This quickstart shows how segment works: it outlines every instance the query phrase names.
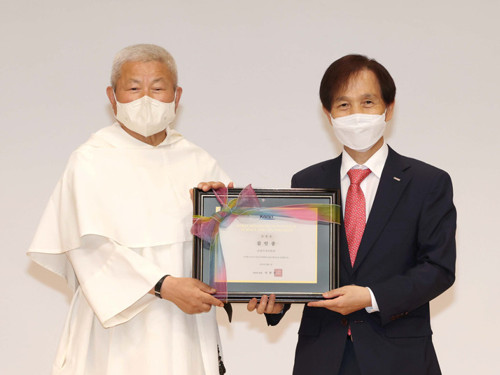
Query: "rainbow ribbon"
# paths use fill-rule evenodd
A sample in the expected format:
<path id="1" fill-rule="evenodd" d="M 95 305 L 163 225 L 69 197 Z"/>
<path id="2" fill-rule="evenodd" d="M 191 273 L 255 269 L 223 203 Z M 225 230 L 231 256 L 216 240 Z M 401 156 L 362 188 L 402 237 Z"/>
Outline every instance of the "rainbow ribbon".
<path id="1" fill-rule="evenodd" d="M 210 243 L 210 267 L 209 285 L 217 291 L 215 295 L 218 298 L 227 301 L 227 285 L 226 270 L 224 262 L 223 254 L 220 243 L 219 230 L 221 226 L 224 228 L 229 226 L 237 216 L 246 215 L 261 215 L 319 222 L 340 224 L 340 206 L 329 204 L 304 204 L 290 205 L 278 207 L 261 207 L 260 203 L 256 194 L 251 185 L 249 185 L 242 190 L 237 198 L 227 202 L 228 198 L 228 191 L 226 187 L 214 190 L 214 195 L 221 205 L 221 210 L 209 217 L 197 215 L 193 215 L 193 224 L 190 232 L 201 239 Z"/>

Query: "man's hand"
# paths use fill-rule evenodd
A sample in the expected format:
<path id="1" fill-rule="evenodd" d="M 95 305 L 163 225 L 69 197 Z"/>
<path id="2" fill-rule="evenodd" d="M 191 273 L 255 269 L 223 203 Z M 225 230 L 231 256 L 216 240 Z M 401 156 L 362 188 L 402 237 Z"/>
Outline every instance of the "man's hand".
<path id="1" fill-rule="evenodd" d="M 247 311 L 252 311 L 256 310 L 258 314 L 264 314 L 262 313 L 271 314 L 277 314 L 282 311 L 284 307 L 284 303 L 276 303 L 275 300 L 276 298 L 274 294 L 271 294 L 269 298 L 266 294 L 262 296 L 260 302 L 255 298 L 250 300 L 247 306 Z"/>
<path id="2" fill-rule="evenodd" d="M 347 285 L 322 294 L 325 300 L 313 302 L 309 302 L 307 305 L 311 307 L 323 307 L 341 314 L 346 315 L 372 305 L 371 296 L 368 288 L 354 285 Z"/>
<path id="3" fill-rule="evenodd" d="M 219 181 L 210 181 L 208 182 L 200 182 L 197 186 L 197 188 L 202 190 L 206 192 L 210 190 L 214 190 L 225 187 L 225 184 Z M 227 187 L 228 188 L 233 188 L 234 186 L 233 182 L 230 182 Z M 190 189 L 191 200 L 193 200 L 193 189 Z"/>
<path id="4" fill-rule="evenodd" d="M 167 299 L 174 303 L 184 312 L 188 314 L 195 314 L 210 311 L 212 305 L 222 307 L 224 303 L 212 296 L 217 291 L 208 285 L 196 279 L 190 278 L 177 278 L 169 275 L 163 282 L 161 290 L 161 295 L 163 299 Z"/>
<path id="5" fill-rule="evenodd" d="M 216 190 L 216 189 L 225 187 L 225 184 L 219 181 L 210 181 L 208 182 L 200 182 L 197 187 L 199 189 L 204 190 L 202 191 Z M 233 188 L 234 186 L 233 182 L 230 182 L 227 187 L 229 188 Z"/>

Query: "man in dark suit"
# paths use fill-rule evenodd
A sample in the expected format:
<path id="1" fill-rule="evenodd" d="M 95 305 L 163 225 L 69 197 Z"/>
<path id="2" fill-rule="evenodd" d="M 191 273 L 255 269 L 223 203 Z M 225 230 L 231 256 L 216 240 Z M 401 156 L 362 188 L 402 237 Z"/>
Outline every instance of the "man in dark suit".
<path id="1" fill-rule="evenodd" d="M 420 161 L 399 155 L 386 144 L 383 135 L 386 124 L 393 115 L 396 89 L 392 77 L 380 63 L 359 55 L 348 55 L 336 61 L 327 69 L 321 83 L 320 94 L 324 111 L 344 149 L 339 157 L 309 167 L 292 176 L 292 188 L 341 188 L 343 214 L 340 235 L 340 288 L 324 293 L 324 300 L 309 303 L 305 306 L 300 327 L 294 367 L 294 375 L 350 374 L 375 375 L 403 374 L 408 375 L 441 374 L 433 345 L 430 323 L 429 302 L 450 287 L 454 282 L 456 250 L 455 246 L 456 212 L 452 198 L 452 183 L 447 173 Z M 265 296 L 259 301 L 254 299 L 248 303 L 248 310 L 265 314 L 270 325 L 276 325 L 289 307 L 275 302 L 275 296 Z"/>

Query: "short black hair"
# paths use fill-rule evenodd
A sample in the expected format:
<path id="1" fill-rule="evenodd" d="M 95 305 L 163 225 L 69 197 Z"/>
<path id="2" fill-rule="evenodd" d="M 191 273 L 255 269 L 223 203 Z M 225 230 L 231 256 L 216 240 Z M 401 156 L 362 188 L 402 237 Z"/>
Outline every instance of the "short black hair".
<path id="1" fill-rule="evenodd" d="M 365 69 L 372 71 L 375 75 L 379 83 L 383 99 L 386 105 L 393 104 L 396 92 L 396 87 L 393 79 L 385 67 L 375 60 L 362 55 L 354 54 L 349 54 L 337 60 L 330 65 L 323 76 L 320 87 L 320 98 L 323 105 L 328 111 L 331 111 L 333 100 L 340 90 L 346 88 L 349 82 L 350 78 Z"/>

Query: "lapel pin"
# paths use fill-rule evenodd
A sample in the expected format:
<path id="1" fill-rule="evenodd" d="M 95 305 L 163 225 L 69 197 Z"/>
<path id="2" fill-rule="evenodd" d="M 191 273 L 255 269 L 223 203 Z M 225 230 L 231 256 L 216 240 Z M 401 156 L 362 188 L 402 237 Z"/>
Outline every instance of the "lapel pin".
<path id="1" fill-rule="evenodd" d="M 401 179 L 397 177 L 393 177 L 393 179 L 399 182 L 401 181 Z"/>

